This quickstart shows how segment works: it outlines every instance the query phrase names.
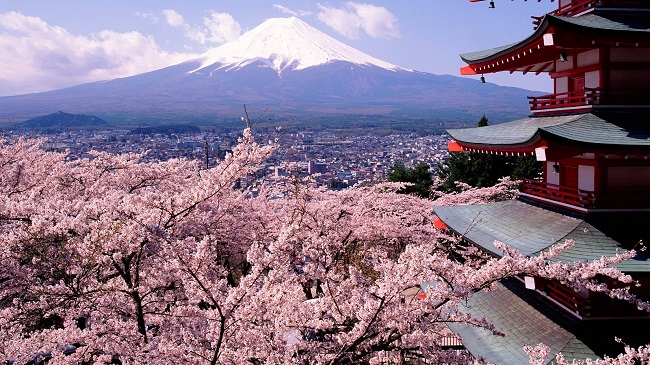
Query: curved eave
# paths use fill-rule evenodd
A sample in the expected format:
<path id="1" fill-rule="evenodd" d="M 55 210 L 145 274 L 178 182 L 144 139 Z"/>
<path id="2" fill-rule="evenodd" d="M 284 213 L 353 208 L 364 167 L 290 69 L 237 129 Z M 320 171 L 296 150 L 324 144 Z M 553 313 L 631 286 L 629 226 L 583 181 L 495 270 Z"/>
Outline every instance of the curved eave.
<path id="1" fill-rule="evenodd" d="M 588 113 L 566 123 L 544 126 L 540 128 L 540 136 L 547 140 L 568 141 L 575 146 L 590 146 L 594 148 L 618 149 L 623 150 L 650 150 L 650 126 L 647 122 L 647 113 L 623 113 L 611 112 L 609 113 Z"/>
<path id="2" fill-rule="evenodd" d="M 482 144 L 473 144 L 457 142 L 463 152 L 472 152 L 489 154 L 510 156 L 533 155 L 537 147 L 542 147 L 546 145 L 545 141 L 538 135 L 537 135 L 526 143 L 506 146 L 502 145 Z"/>
<path id="3" fill-rule="evenodd" d="M 622 229 L 626 232 L 633 232 L 638 222 L 627 215 L 622 219 L 603 217 L 600 222 L 593 224 L 582 219 L 559 213 L 516 200 L 501 202 L 477 205 L 463 205 L 434 207 L 435 213 L 446 226 L 470 242 L 497 257 L 501 257 L 504 253 L 493 245 L 495 241 L 503 242 L 527 256 L 536 256 L 545 251 L 551 246 L 563 242 L 567 239 L 575 240 L 575 245 L 563 251 L 550 261 L 566 262 L 597 260 L 604 256 L 613 256 L 639 240 L 626 238 L 624 244 L 607 235 L 613 228 Z M 638 252 L 635 258 L 614 266 L 625 272 L 650 272 L 650 262 L 647 252 Z M 647 234 L 645 231 L 638 235 L 644 239 Z M 648 219 L 643 214 L 642 219 Z"/>
<path id="4" fill-rule="evenodd" d="M 647 114 L 643 112 L 638 113 L 630 112 L 602 112 L 560 116 L 530 117 L 485 127 L 447 130 L 456 143 L 454 151 L 459 151 L 459 147 L 464 151 L 503 154 L 530 153 L 538 147 L 548 146 L 552 144 L 568 146 L 596 151 L 612 151 L 643 151 L 646 155 L 650 150 L 650 126 L 647 122 Z"/>
<path id="5" fill-rule="evenodd" d="M 549 348 L 552 355 L 547 360 L 561 352 L 567 361 L 599 358 L 590 347 L 567 328 L 571 328 L 568 318 L 544 301 L 535 296 L 533 291 L 523 288 L 516 284 L 513 279 L 506 279 L 498 284 L 493 290 L 477 292 L 458 308 L 476 318 L 484 318 L 498 330 L 504 332 L 508 336 L 493 336 L 485 329 L 463 324 L 453 323 L 447 324 L 453 332 L 460 335 L 467 350 L 476 357 L 480 357 L 491 363 L 508 365 L 528 364 L 529 356 L 523 348 L 532 343 L 543 343 Z M 590 332 L 595 336 L 603 334 Z"/>
<path id="6" fill-rule="evenodd" d="M 627 11 L 618 11 L 614 12 L 608 11 L 595 11 L 585 16 L 571 17 L 556 16 L 548 15 L 548 21 L 553 23 L 554 26 L 561 26 L 569 30 L 590 31 L 605 34 L 610 34 L 618 36 L 622 36 L 626 35 L 633 36 L 640 36 L 646 39 L 650 34 L 650 20 L 647 12 L 631 10 Z"/>
<path id="7" fill-rule="evenodd" d="M 537 55 L 543 48 L 543 35 L 547 32 L 549 25 L 548 19 L 548 14 L 533 34 L 521 41 L 507 45 L 486 50 L 462 54 L 460 56 L 462 60 L 468 64 L 468 66 L 461 68 L 461 74 L 465 75 L 491 73 L 506 70 L 519 68 L 523 64 L 531 63 L 523 61 L 527 59 L 532 59 L 533 54 Z"/>
<path id="8" fill-rule="evenodd" d="M 528 117 L 510 122 L 481 127 L 461 129 L 457 129 L 447 130 L 450 135 L 464 150 L 482 152 L 487 151 L 521 153 L 521 152 L 528 153 L 533 152 L 536 148 L 544 145 L 544 141 L 539 131 L 545 127 L 559 125 L 571 122 L 581 117 L 583 115 L 572 115 L 570 116 Z"/>
<path id="9" fill-rule="evenodd" d="M 616 154 L 636 156 L 641 156 L 645 158 L 650 157 L 650 145 L 644 144 L 640 144 L 634 145 L 622 143 L 605 143 L 570 137 L 560 133 L 556 134 L 548 131 L 540 130 L 539 137 L 544 142 L 542 146 L 554 147 L 559 146 L 563 146 L 566 151 L 575 155 L 588 152 L 599 154 Z"/>
<path id="10" fill-rule="evenodd" d="M 522 41 L 504 46 L 476 52 L 461 54 L 461 59 L 469 65 L 461 68 L 461 74 L 466 75 L 492 73 L 503 71 L 520 71 L 524 73 L 531 72 L 539 73 L 544 72 L 553 72 L 555 68 L 555 60 L 559 54 L 559 49 L 584 48 L 595 47 L 599 45 L 596 40 L 583 35 L 592 34 L 607 38 L 607 41 L 617 46 L 642 47 L 650 47 L 650 26 L 644 26 L 638 15 L 632 15 L 622 20 L 616 17 L 609 18 L 593 14 L 580 17 L 560 17 L 546 14 L 533 34 Z M 579 37 L 569 36 L 577 33 Z"/>

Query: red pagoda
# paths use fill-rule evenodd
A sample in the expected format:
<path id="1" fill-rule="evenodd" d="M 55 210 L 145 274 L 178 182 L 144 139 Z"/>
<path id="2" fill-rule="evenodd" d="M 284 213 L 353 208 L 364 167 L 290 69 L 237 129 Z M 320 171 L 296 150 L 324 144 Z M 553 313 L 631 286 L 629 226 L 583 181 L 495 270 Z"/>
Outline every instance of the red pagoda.
<path id="1" fill-rule="evenodd" d="M 436 213 L 444 225 L 471 243 L 496 256 L 501 254 L 494 246 L 495 239 L 504 242 L 527 255 L 535 255 L 556 243 L 574 239 L 576 244 L 555 259 L 563 261 L 585 261 L 615 255 L 617 251 L 640 247 L 639 242 L 650 237 L 650 0 L 558 0 L 558 9 L 533 19 L 534 31 L 527 39 L 506 46 L 460 55 L 469 66 L 461 68 L 462 75 L 481 75 L 498 72 L 548 73 L 555 84 L 551 95 L 529 96 L 531 115 L 526 118 L 492 126 L 448 131 L 453 140 L 449 147 L 452 152 L 473 152 L 504 155 L 533 155 L 544 164 L 540 179 L 521 181 L 519 200 L 482 205 L 435 207 Z M 510 364 L 529 363 L 521 347 L 542 342 L 551 347 L 553 356 L 561 351 L 568 359 L 595 358 L 619 353 L 623 348 L 613 340 L 617 336 L 630 345 L 650 344 L 650 316 L 630 305 L 590 292 L 576 292 L 556 282 L 530 278 L 503 282 L 495 292 L 478 293 L 468 305 L 468 312 L 488 319 L 510 336 L 498 339 L 468 326 L 452 326 L 470 352 L 492 362 Z M 642 284 L 635 293 L 647 300 L 650 296 L 650 261 L 644 251 L 617 267 L 632 276 Z"/>

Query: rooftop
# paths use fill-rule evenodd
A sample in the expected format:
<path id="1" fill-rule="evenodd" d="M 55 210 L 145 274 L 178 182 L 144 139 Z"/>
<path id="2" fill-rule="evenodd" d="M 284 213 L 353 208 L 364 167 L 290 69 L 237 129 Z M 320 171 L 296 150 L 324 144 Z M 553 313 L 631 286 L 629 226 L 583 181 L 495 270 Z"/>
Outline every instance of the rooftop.
<path id="1" fill-rule="evenodd" d="M 574 359 L 594 359 L 599 357 L 571 331 L 573 324 L 570 319 L 552 307 L 543 308 L 545 315 L 540 312 L 541 308 L 533 306 L 510 290 L 505 285 L 524 294 L 530 294 L 521 289 L 517 288 L 515 283 L 506 281 L 501 283 L 492 291 L 482 291 L 473 295 L 465 305 L 461 306 L 461 311 L 466 312 L 477 318 L 485 318 L 500 331 L 506 333 L 506 337 L 494 336 L 486 330 L 465 325 L 455 324 L 448 325 L 452 331 L 460 335 L 467 350 L 475 356 L 480 356 L 489 362 L 506 365 L 511 364 L 525 364 L 529 363 L 529 357 L 522 348 L 526 345 L 534 346 L 542 342 L 552 350 L 547 362 L 551 361 L 558 352 L 562 352 L 566 359 L 570 361 Z"/>
<path id="2" fill-rule="evenodd" d="M 647 112 L 623 112 L 607 111 L 572 115 L 537 117 L 529 117 L 506 123 L 477 128 L 459 129 L 448 130 L 451 137 L 462 144 L 474 146 L 478 148 L 485 147 L 518 148 L 527 147 L 531 150 L 543 139 L 567 140 L 578 143 L 611 147 L 631 148 L 638 147 L 646 149 L 650 146 L 650 125 Z"/>
<path id="3" fill-rule="evenodd" d="M 650 40 L 650 19 L 647 11 L 595 11 L 584 16 L 574 17 L 553 16 L 549 14 L 545 15 L 536 31 L 524 40 L 508 45 L 485 50 L 461 54 L 461 58 L 468 64 L 474 64 L 486 62 L 502 57 L 525 48 L 529 48 L 531 44 L 541 40 L 542 36 L 552 30 L 557 33 L 560 28 L 567 32 L 576 32 L 584 34 L 598 33 L 620 37 L 632 37 L 638 40 Z M 488 70 L 482 70 L 478 73 L 485 72 L 495 72 Z"/>
<path id="4" fill-rule="evenodd" d="M 617 355 L 623 351 L 623 346 L 615 341 L 615 337 L 621 338 L 623 342 L 632 347 L 640 346 L 647 343 L 649 335 L 647 330 L 648 320 L 639 318 L 584 321 L 579 321 L 554 307 L 532 290 L 526 289 L 516 278 L 501 281 L 494 290 L 477 292 L 459 309 L 477 318 L 485 318 L 495 326 L 497 330 L 506 333 L 505 337 L 495 336 L 485 330 L 466 325 L 450 324 L 449 328 L 462 337 L 464 345 L 471 354 L 482 357 L 489 362 L 507 365 L 512 364 L 527 364 L 529 359 L 523 348 L 526 345 L 534 346 L 540 343 L 547 345 L 551 351 L 546 363 L 551 362 L 560 351 L 568 361 Z"/>
<path id="5" fill-rule="evenodd" d="M 646 225 L 641 223 L 649 215 L 639 213 L 628 215 L 624 214 L 589 216 L 589 222 L 582 218 L 563 214 L 554 211 L 517 200 L 513 200 L 488 204 L 435 207 L 435 212 L 450 229 L 462 235 L 468 240 L 496 256 L 501 256 L 502 252 L 496 249 L 494 241 L 500 241 L 528 256 L 537 255 L 554 244 L 563 242 L 567 239 L 575 240 L 574 246 L 564 251 L 552 260 L 565 262 L 576 261 L 597 260 L 604 256 L 613 256 L 619 251 L 633 248 L 637 243 L 648 236 Z M 634 259 L 623 262 L 616 267 L 624 272 L 650 272 L 650 261 L 646 252 L 639 252 Z"/>

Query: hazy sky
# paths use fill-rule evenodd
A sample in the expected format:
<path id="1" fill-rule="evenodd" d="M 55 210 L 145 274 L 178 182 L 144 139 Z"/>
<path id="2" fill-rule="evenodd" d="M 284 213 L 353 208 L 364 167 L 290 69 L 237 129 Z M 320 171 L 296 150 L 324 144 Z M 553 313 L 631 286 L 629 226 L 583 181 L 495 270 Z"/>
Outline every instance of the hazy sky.
<path id="1" fill-rule="evenodd" d="M 457 54 L 491 48 L 519 41 L 533 33 L 530 15 L 541 15 L 556 8 L 557 3 L 548 1 L 495 0 L 496 9 L 488 9 L 488 2 L 471 3 L 467 0 L 352 1 L 262 0 L 203 0 L 181 1 L 151 0 L 55 0 L 1 0 L 0 5 L 0 96 L 12 95 L 56 89 L 83 83 L 132 75 L 184 61 L 235 38 L 269 18 L 296 16 L 339 40 L 372 56 L 400 66 L 430 73 L 460 75 L 459 68 L 465 65 Z M 488 82 L 551 92 L 553 84 L 547 74 L 533 75 L 510 74 L 506 73 L 485 75 Z"/>

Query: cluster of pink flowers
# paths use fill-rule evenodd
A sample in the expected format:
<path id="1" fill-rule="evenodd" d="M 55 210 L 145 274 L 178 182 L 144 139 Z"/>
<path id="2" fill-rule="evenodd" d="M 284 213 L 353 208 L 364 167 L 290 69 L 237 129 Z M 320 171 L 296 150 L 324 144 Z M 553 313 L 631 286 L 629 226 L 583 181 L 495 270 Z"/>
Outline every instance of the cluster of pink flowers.
<path id="1" fill-rule="evenodd" d="M 613 292 L 599 285 L 594 278 L 601 274 L 626 283 L 628 278 L 610 267 L 634 253 L 629 253 L 592 263 L 562 264 L 548 262 L 563 246 L 534 259 L 525 257 L 503 245 L 498 246 L 507 253 L 502 259 L 489 258 L 474 249 L 456 250 L 454 239 L 435 228 L 431 201 L 395 193 L 400 184 L 383 184 L 332 192 L 293 178 L 283 185 L 262 188 L 257 196 L 234 188 L 236 181 L 253 173 L 275 148 L 275 143 L 258 144 L 248 128 L 235 149 L 214 168 L 205 170 L 191 161 L 140 162 L 142 156 L 95 153 L 91 159 L 68 160 L 64 154 L 42 152 L 39 140 L 0 141 L 0 359 L 25 363 L 37 356 L 48 356 L 50 364 L 90 363 L 157 364 L 324 364 L 391 363 L 425 357 L 429 363 L 472 363 L 467 353 L 442 349 L 445 322 L 460 322 L 492 329 L 487 321 L 460 312 L 457 306 L 478 290 L 488 289 L 503 278 L 524 273 L 571 281 L 573 285 L 604 291 L 633 302 L 637 300 L 623 288 Z M 504 186 L 463 196 L 440 197 L 438 202 L 487 202 L 507 190 Z M 632 353 L 639 358 L 648 355 L 645 348 Z M 422 283 L 431 283 L 420 296 Z M 530 350 L 533 359 L 543 350 Z"/>
<path id="2" fill-rule="evenodd" d="M 514 181 L 509 177 L 504 177 L 495 185 L 491 187 L 481 188 L 476 188 L 462 182 L 454 182 L 460 188 L 460 192 L 456 193 L 445 193 L 435 190 L 440 184 L 439 180 L 432 188 L 431 196 L 435 200 L 434 205 L 440 206 L 482 204 L 499 201 L 509 200 L 517 198 L 519 194 L 518 185 L 518 181 Z"/>

